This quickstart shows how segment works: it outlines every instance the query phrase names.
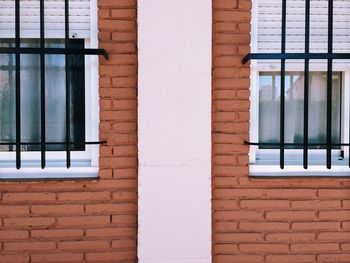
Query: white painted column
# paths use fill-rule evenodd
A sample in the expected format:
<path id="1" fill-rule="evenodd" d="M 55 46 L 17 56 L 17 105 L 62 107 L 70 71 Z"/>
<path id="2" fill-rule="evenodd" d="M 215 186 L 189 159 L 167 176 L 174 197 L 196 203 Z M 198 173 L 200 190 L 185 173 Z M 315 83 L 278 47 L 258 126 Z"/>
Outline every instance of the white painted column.
<path id="1" fill-rule="evenodd" d="M 138 255 L 140 263 L 211 263 L 211 45 L 212 11 L 211 0 L 138 0 L 138 33 L 139 81 L 138 86 L 139 164 Z"/>

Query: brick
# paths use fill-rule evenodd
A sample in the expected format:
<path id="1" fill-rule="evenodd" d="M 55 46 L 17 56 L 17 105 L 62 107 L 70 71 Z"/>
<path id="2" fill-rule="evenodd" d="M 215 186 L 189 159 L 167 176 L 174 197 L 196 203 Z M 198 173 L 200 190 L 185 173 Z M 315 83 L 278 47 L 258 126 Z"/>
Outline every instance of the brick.
<path id="1" fill-rule="evenodd" d="M 37 254 L 31 255 L 31 262 L 82 262 L 83 260 L 83 254 L 81 253 L 55 253 L 51 254 Z"/>
<path id="2" fill-rule="evenodd" d="M 0 215 L 4 216 L 7 215 L 24 215 L 29 214 L 29 206 L 17 206 L 1 205 L 0 208 Z"/>
<path id="3" fill-rule="evenodd" d="M 112 194 L 112 198 L 113 200 L 124 201 L 136 202 L 137 200 L 137 193 L 133 191 L 120 191 Z"/>
<path id="4" fill-rule="evenodd" d="M 290 201 L 284 200 L 241 200 L 240 203 L 241 208 L 252 209 L 258 209 L 265 210 L 265 209 L 269 210 L 278 209 L 276 210 L 284 209 L 288 209 L 290 206 Z"/>
<path id="5" fill-rule="evenodd" d="M 125 225 L 135 225 L 137 223 L 137 219 L 136 215 L 113 215 L 112 218 L 112 223 L 115 224 L 122 226 Z"/>
<path id="6" fill-rule="evenodd" d="M 291 199 L 297 199 L 312 198 L 316 197 L 316 190 L 314 189 L 270 189 L 266 190 L 266 195 L 268 198 Z"/>
<path id="7" fill-rule="evenodd" d="M 32 214 L 66 214 L 83 213 L 84 211 L 84 206 L 82 205 L 78 205 L 70 204 L 68 205 L 33 205 L 31 208 L 31 209 Z"/>
<path id="8" fill-rule="evenodd" d="M 26 202 L 45 202 L 52 201 L 56 200 L 56 194 L 52 193 L 5 193 L 7 194 L 3 194 L 3 199 L 1 199 L 5 202 L 21 202 L 25 201 Z"/>
<path id="9" fill-rule="evenodd" d="M 282 220 L 295 221 L 308 220 L 312 220 L 316 218 L 316 216 L 315 212 L 311 211 L 272 211 L 266 213 L 266 218 L 269 220 Z"/>
<path id="10" fill-rule="evenodd" d="M 113 0 L 99 0 L 98 2 L 98 6 L 104 8 L 129 8 L 136 7 L 136 0 L 118 0 L 117 2 Z"/>
<path id="11" fill-rule="evenodd" d="M 314 188 L 321 187 L 341 187 L 340 181 L 334 180 L 325 180 L 325 178 L 320 178 L 316 179 L 308 178 L 308 180 L 302 179 L 304 178 L 299 179 L 295 179 L 289 178 L 287 179 L 273 178 L 273 180 L 260 178 L 256 179 L 245 176 L 239 178 L 240 184 L 246 188 L 282 188 L 286 189 L 290 188 L 290 190 L 296 190 L 300 188 L 308 190 L 306 189 L 312 188 L 312 198 L 307 197 L 305 198 L 297 198 L 299 199 L 313 199 L 317 200 L 316 197 L 313 197 L 315 194 Z"/>
<path id="12" fill-rule="evenodd" d="M 287 263 L 296 263 L 294 262 L 303 263 L 308 263 L 315 262 L 315 255 L 267 255 L 267 259 L 266 257 L 267 262 L 276 263 L 282 263 L 280 262 Z"/>
<path id="13" fill-rule="evenodd" d="M 239 249 L 241 252 L 258 253 L 284 253 L 288 252 L 289 249 L 287 244 L 241 244 L 239 245 Z"/>
<path id="14" fill-rule="evenodd" d="M 221 210 L 234 210 L 239 209 L 239 207 L 236 201 L 232 200 L 213 200 L 213 206 L 216 211 Z"/>
<path id="15" fill-rule="evenodd" d="M 319 252 L 324 252 L 335 251 L 339 251 L 339 244 L 337 243 L 315 243 L 311 244 L 292 244 L 291 246 L 291 250 L 296 252 L 299 253 L 312 252 L 310 253 Z"/>
<path id="16" fill-rule="evenodd" d="M 236 9 L 238 6 L 238 0 L 216 0 L 214 5 L 214 8 L 221 9 L 221 8 L 230 9 Z"/>
<path id="17" fill-rule="evenodd" d="M 42 227 L 46 226 L 50 226 L 54 224 L 55 222 L 55 218 L 49 217 L 32 217 L 28 218 L 5 218 L 4 221 L 4 225 L 10 227 L 37 227 L 41 226 Z"/>
<path id="18" fill-rule="evenodd" d="M 86 236 L 89 237 L 93 237 L 97 238 L 102 237 L 132 237 L 136 236 L 136 228 L 134 227 L 123 227 L 117 228 L 119 227 L 115 227 L 111 228 L 103 228 L 87 229 L 86 232 Z"/>
<path id="19" fill-rule="evenodd" d="M 114 156 L 119 156 L 132 157 L 136 157 L 137 155 L 137 148 L 134 146 L 115 146 L 117 147 L 113 147 L 113 152 Z"/>
<path id="20" fill-rule="evenodd" d="M 136 17 L 136 9 L 112 9 L 111 12 L 111 16 L 114 18 L 125 18 L 123 19 L 130 18 L 135 19 Z"/>
<path id="21" fill-rule="evenodd" d="M 213 175 L 216 176 L 226 176 L 230 177 L 235 176 L 246 176 L 246 175 L 248 172 L 248 166 L 224 166 L 218 165 L 214 168 L 213 173 Z M 222 190 L 212 193 L 220 197 L 220 192 L 224 190 L 223 194 L 229 193 L 233 194 L 233 190 L 231 188 L 230 190 L 226 189 L 220 189 Z M 241 190 L 247 190 L 245 189 L 234 189 L 238 191 Z M 245 149 L 247 147 L 242 147 L 242 149 Z"/>
<path id="22" fill-rule="evenodd" d="M 29 232 L 25 230 L 0 230 L 0 241 L 14 240 L 23 239 L 27 239 L 29 236 Z M 1 263 L 1 259 L 0 261 Z"/>
<path id="23" fill-rule="evenodd" d="M 214 255 L 219 254 L 237 254 L 238 250 L 238 249 L 237 245 L 231 244 L 217 244 L 213 245 L 213 253 Z"/>
<path id="24" fill-rule="evenodd" d="M 118 20 L 106 20 L 100 19 L 99 22 L 99 29 L 102 31 L 106 30 L 113 31 L 127 31 L 134 30 L 135 26 L 135 22 L 134 21 Z"/>
<path id="25" fill-rule="evenodd" d="M 137 37 L 137 36 L 136 32 L 113 32 L 112 35 L 112 41 L 116 41 L 120 43 L 127 42 L 132 42 L 136 41 Z"/>
<path id="26" fill-rule="evenodd" d="M 122 121 L 128 121 L 133 120 L 135 121 L 137 117 L 136 112 L 137 111 L 105 111 L 107 110 L 103 111 L 100 114 L 101 121 L 117 121 L 115 122 Z"/>
<path id="27" fill-rule="evenodd" d="M 134 43 L 100 43 L 100 48 L 102 48 L 106 50 L 109 54 L 132 54 L 136 52 L 136 44 Z M 109 76 L 113 77 L 111 76 L 115 77 L 116 75 L 109 75 Z M 119 74 L 117 75 L 119 76 L 121 75 Z M 101 91 L 101 88 L 100 89 Z"/>
<path id="28" fill-rule="evenodd" d="M 318 195 L 320 198 L 337 199 L 350 199 L 350 190 L 348 189 L 319 189 L 318 191 Z"/>
<path id="29" fill-rule="evenodd" d="M 349 251 L 350 249 L 350 243 L 344 243 L 342 244 L 341 245 L 341 249 L 344 250 Z"/>
<path id="30" fill-rule="evenodd" d="M 72 241 L 62 242 L 58 243 L 58 249 L 67 250 L 92 250 L 105 249 L 109 248 L 110 244 L 109 241 L 105 240 L 97 241 L 99 240 L 95 240 L 91 241 Z"/>
<path id="31" fill-rule="evenodd" d="M 318 234 L 318 240 L 323 241 L 333 241 L 337 242 L 342 241 L 350 241 L 350 232 L 322 232 Z"/>
<path id="32" fill-rule="evenodd" d="M 214 262 L 226 263 L 239 262 L 259 263 L 263 262 L 263 256 L 259 255 L 218 255 L 214 257 Z"/>
<path id="33" fill-rule="evenodd" d="M 62 238 L 66 239 L 68 238 L 72 238 L 81 237 L 84 235 L 84 231 L 81 229 L 48 229 L 44 230 L 32 230 L 31 233 L 31 238 L 36 239 L 43 239 Z"/>
<path id="34" fill-rule="evenodd" d="M 213 216 L 214 220 L 225 220 L 229 219 L 234 218 L 237 220 L 246 220 L 263 219 L 263 212 L 238 210 L 240 211 L 215 211 Z"/>
<path id="35" fill-rule="evenodd" d="M 112 109 L 115 110 L 131 110 L 135 111 L 135 116 L 136 114 L 137 104 L 136 100 L 119 100 L 117 101 L 113 101 L 112 104 Z M 130 147 L 137 148 L 136 146 L 128 146 Z M 121 151 L 122 149 L 121 148 L 120 146 L 119 149 Z"/>
<path id="36" fill-rule="evenodd" d="M 218 222 L 213 224 L 213 230 L 217 233 L 228 233 L 232 232 L 237 229 L 238 225 L 238 223 L 236 222 Z"/>
<path id="37" fill-rule="evenodd" d="M 241 222 L 239 225 L 239 229 L 246 231 L 258 231 L 262 232 L 267 231 L 279 231 L 288 230 L 289 228 L 289 223 L 285 222 Z"/>
<path id="38" fill-rule="evenodd" d="M 294 222 L 296 223 L 292 223 L 292 229 L 295 230 L 303 230 L 301 231 L 307 230 L 311 230 L 309 231 L 316 230 L 340 230 L 340 223 L 338 222 Z"/>
<path id="39" fill-rule="evenodd" d="M 30 261 L 29 255 L 12 254 L 8 254 L 8 255 L 3 254 L 1 255 L 0 256 L 0 262 L 3 263 L 26 263 Z"/>
<path id="40" fill-rule="evenodd" d="M 304 233 L 271 233 L 266 235 L 266 240 L 270 242 L 295 242 L 311 242 L 315 240 L 315 234 L 313 233 L 306 233 L 302 232 Z"/>
<path id="41" fill-rule="evenodd" d="M 122 260 L 126 261 L 127 260 L 135 260 L 136 258 L 136 256 L 134 252 L 132 251 L 116 251 L 115 252 L 111 252 L 91 253 L 86 253 L 86 259 L 89 261 L 107 261 Z"/>
<path id="42" fill-rule="evenodd" d="M 262 189 L 221 189 L 219 190 L 214 190 L 213 193 L 213 198 L 223 198 L 227 199 L 240 198 L 252 198 L 264 197 L 264 190 Z"/>
<path id="43" fill-rule="evenodd" d="M 100 178 L 105 179 L 111 179 L 113 177 L 113 173 L 112 169 L 101 169 L 100 168 L 99 173 Z"/>
<path id="44" fill-rule="evenodd" d="M 252 2 L 249 0 L 243 1 L 245 0 L 240 0 L 239 3 L 239 8 L 242 9 L 246 9 L 251 10 L 252 6 Z"/>
<path id="45" fill-rule="evenodd" d="M 117 179 L 131 179 L 129 178 L 135 179 L 137 174 L 136 169 L 132 168 L 124 168 L 120 169 L 113 169 L 113 177 Z"/>
<path id="46" fill-rule="evenodd" d="M 342 200 L 342 207 L 346 209 L 349 209 L 350 207 L 350 200 Z"/>
<path id="47" fill-rule="evenodd" d="M 317 255 L 317 262 L 349 262 L 350 254 L 342 253 L 344 254 L 323 254 Z"/>
<path id="48" fill-rule="evenodd" d="M 240 22 L 238 23 L 246 22 L 250 23 L 250 12 L 241 12 L 223 11 L 219 11 L 219 10 L 213 13 L 213 19 L 216 23 L 216 21 L 221 21 Z"/>
<path id="49" fill-rule="evenodd" d="M 109 191 L 124 190 L 133 190 L 137 189 L 137 182 L 136 178 L 131 179 L 111 180 L 101 180 L 98 185 L 88 184 L 86 184 L 86 189 L 101 189 L 99 190 L 108 189 Z"/>
<path id="50" fill-rule="evenodd" d="M 137 83 L 135 78 L 125 77 L 115 77 L 113 78 L 112 79 L 112 86 L 116 88 L 132 88 L 136 87 Z M 134 99 L 136 98 L 136 96 L 132 96 L 129 98 Z"/>
<path id="51" fill-rule="evenodd" d="M 216 235 L 214 237 L 214 242 L 217 243 L 227 243 L 246 242 L 258 242 L 263 240 L 263 235 L 259 233 L 249 233 L 235 232 L 233 233 L 216 233 Z"/>
<path id="52" fill-rule="evenodd" d="M 56 248 L 56 246 L 55 242 L 36 242 L 33 241 L 29 242 L 18 242 L 4 243 L 4 250 L 7 251 L 17 251 L 21 252 L 24 251 L 41 250 L 39 251 L 46 250 L 51 250 Z"/>
<path id="53" fill-rule="evenodd" d="M 72 217 L 62 217 L 58 218 L 58 224 L 64 226 L 91 226 L 102 225 L 106 225 L 110 223 L 110 217 L 108 216 L 74 216 Z"/>
<path id="54" fill-rule="evenodd" d="M 318 200 L 306 200 L 304 201 L 292 201 L 292 208 L 294 209 L 313 210 L 311 209 L 319 210 L 336 209 L 341 207 L 341 201 L 339 200 L 330 201 Z"/>
<path id="55" fill-rule="evenodd" d="M 129 249 L 127 250 L 133 249 L 137 250 L 137 241 L 135 240 L 129 240 L 124 239 L 120 240 L 113 240 L 112 243 L 112 248 L 123 249 Z"/>
<path id="56" fill-rule="evenodd" d="M 233 187 L 237 185 L 238 183 L 238 178 L 236 177 L 215 177 L 214 179 L 213 177 L 212 185 L 214 189 L 219 189 Z M 238 202 L 236 200 L 235 202 L 232 200 L 219 200 L 222 201 L 226 201 L 227 203 L 231 202 L 238 206 Z M 218 201 L 217 199 L 216 201 Z"/>
<path id="57" fill-rule="evenodd" d="M 124 203 L 122 204 L 96 204 L 86 205 L 86 212 L 89 213 L 108 214 L 112 213 L 117 214 L 133 213 L 134 212 L 137 210 L 136 204 L 130 203 Z"/>
<path id="58" fill-rule="evenodd" d="M 336 221 L 341 220 L 350 220 L 350 210 L 340 210 L 336 211 L 321 211 L 319 214 L 319 218 L 322 220 L 332 220 Z"/>
<path id="59" fill-rule="evenodd" d="M 346 230 L 350 230 L 350 222 L 342 222 L 341 224 L 342 228 Z"/>
<path id="60" fill-rule="evenodd" d="M 100 157 L 100 164 L 107 168 L 132 168 L 136 166 L 137 165 L 137 161 L 136 158 L 128 157 Z"/>
<path id="61" fill-rule="evenodd" d="M 63 201 L 92 201 L 105 200 L 109 200 L 110 198 L 110 193 L 106 191 L 101 191 L 103 192 L 73 192 L 59 193 L 58 196 L 58 200 Z"/>
<path id="62" fill-rule="evenodd" d="M 99 9 L 98 12 L 98 16 L 100 19 L 104 19 L 109 17 L 110 15 L 110 10 L 108 9 Z"/>

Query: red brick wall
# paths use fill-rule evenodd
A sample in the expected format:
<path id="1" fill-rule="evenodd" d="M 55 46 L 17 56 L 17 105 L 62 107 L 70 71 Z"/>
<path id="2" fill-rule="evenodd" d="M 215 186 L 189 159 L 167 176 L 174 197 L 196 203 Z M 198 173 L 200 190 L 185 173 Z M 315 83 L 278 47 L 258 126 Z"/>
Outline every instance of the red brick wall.
<path id="1" fill-rule="evenodd" d="M 247 0 L 213 0 L 213 149 L 213 261 L 217 263 L 246 262 L 331 262 L 350 262 L 350 183 L 349 179 L 325 178 L 305 178 L 283 179 L 279 178 L 263 179 L 252 179 L 248 177 L 248 147 L 243 144 L 243 140 L 249 138 L 249 66 L 241 65 L 241 60 L 245 54 L 249 53 L 250 32 L 250 18 L 251 2 Z"/>
<path id="2" fill-rule="evenodd" d="M 136 262 L 137 208 L 137 106 L 136 74 L 137 70 L 136 47 L 136 0 L 99 0 L 99 35 L 100 45 L 110 53 L 110 61 L 100 60 L 100 108 L 100 138 L 108 141 L 107 145 L 100 148 L 100 180 L 43 181 L 39 182 L 0 182 L 0 262 L 87 262 L 97 261 L 110 262 Z"/>

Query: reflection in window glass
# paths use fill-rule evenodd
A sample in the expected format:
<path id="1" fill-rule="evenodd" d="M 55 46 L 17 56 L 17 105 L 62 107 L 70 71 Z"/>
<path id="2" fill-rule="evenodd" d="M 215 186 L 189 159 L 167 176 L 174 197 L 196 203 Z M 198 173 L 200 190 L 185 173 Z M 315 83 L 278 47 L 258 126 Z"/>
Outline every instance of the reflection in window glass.
<path id="1" fill-rule="evenodd" d="M 259 143 L 279 143 L 280 139 L 280 72 L 261 72 L 259 76 Z M 304 73 L 296 72 L 286 72 L 285 83 L 285 143 L 303 143 L 304 88 Z M 309 107 L 308 111 L 309 117 L 309 143 L 326 143 L 327 119 L 327 76 L 326 72 L 310 72 L 309 101 Z M 340 143 L 341 133 L 340 125 L 341 117 L 341 73 L 334 71 L 333 76 L 332 111 L 332 143 Z M 280 148 L 278 146 L 259 146 L 264 149 Z M 289 149 L 301 149 L 303 146 L 288 146 Z M 323 146 L 314 146 L 308 148 L 317 149 L 323 149 L 327 147 Z"/>
<path id="2" fill-rule="evenodd" d="M 65 68 L 65 55 L 45 55 L 45 93 L 46 103 L 45 107 L 46 113 L 46 138 L 47 142 L 65 142 L 66 138 L 66 91 Z M 40 55 L 34 54 L 21 54 L 20 76 L 21 80 L 21 142 L 41 142 L 41 113 L 40 84 Z M 15 71 L 15 54 L 0 54 L 0 142 L 16 142 L 16 105 L 15 96 L 16 92 Z M 85 84 L 84 55 L 71 55 L 70 58 L 69 72 L 71 81 L 70 86 L 71 99 L 70 104 L 70 127 L 71 141 L 76 142 L 85 142 Z M 53 48 L 64 48 L 64 40 L 46 39 L 46 47 Z M 34 46 L 40 41 L 37 39 L 22 39 L 22 47 L 29 47 Z M 84 40 L 70 40 L 70 48 L 84 48 Z M 36 145 L 22 145 L 21 151 L 36 151 L 40 150 L 40 146 Z M 47 145 L 46 150 L 65 150 L 65 145 Z M 1 39 L 0 46 L 5 47 L 14 45 L 14 40 Z M 0 145 L 0 151 L 15 151 L 15 146 Z M 71 147 L 72 150 L 84 150 L 85 146 L 81 145 L 76 145 Z"/>

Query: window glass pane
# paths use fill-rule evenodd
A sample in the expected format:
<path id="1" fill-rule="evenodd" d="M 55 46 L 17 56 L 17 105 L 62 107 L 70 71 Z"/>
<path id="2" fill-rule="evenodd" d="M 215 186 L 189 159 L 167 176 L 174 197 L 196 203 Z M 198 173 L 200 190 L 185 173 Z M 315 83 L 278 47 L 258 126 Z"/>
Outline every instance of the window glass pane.
<path id="1" fill-rule="evenodd" d="M 65 68 L 65 55 L 45 55 L 45 93 L 46 103 L 45 107 L 46 117 L 46 142 L 65 142 L 66 134 L 66 91 Z M 21 54 L 21 142 L 40 142 L 41 138 L 41 113 L 40 86 L 40 55 L 34 54 Z M 15 142 L 16 138 L 15 97 L 15 55 L 11 54 L 0 54 L 0 142 Z M 70 61 L 69 71 L 70 77 L 71 108 L 70 117 L 70 127 L 71 141 L 76 142 L 85 142 L 85 86 L 84 55 L 70 55 Z M 51 48 L 64 48 L 64 40 L 60 40 L 46 39 L 46 47 Z M 84 48 L 84 40 L 71 40 L 70 47 L 77 48 Z M 36 145 L 23 145 L 20 150 L 27 151 L 36 151 L 40 150 L 40 146 Z M 46 150 L 65 150 L 65 145 L 48 145 Z M 30 47 L 39 40 L 28 40 L 22 40 L 22 47 Z M 9 146 L 5 145 L 0 147 L 1 151 L 10 151 L 15 150 L 15 146 Z M 2 46 L 13 45 L 13 40 L 2 40 Z M 83 145 L 72 146 L 72 150 L 85 150 Z"/>
<path id="2" fill-rule="evenodd" d="M 276 72 L 261 72 L 259 78 L 259 142 L 264 143 L 279 143 L 280 139 L 280 73 Z M 285 143 L 303 143 L 303 126 L 304 104 L 304 73 L 294 72 L 287 72 L 285 79 Z M 308 113 L 309 115 L 309 143 L 326 143 L 327 107 L 327 76 L 326 72 L 310 72 L 309 105 Z M 341 73 L 334 71 L 333 77 L 332 112 L 332 143 L 340 143 L 341 133 Z M 260 146 L 260 148 L 265 149 L 279 148 L 279 146 Z M 325 146 L 310 146 L 311 149 L 325 149 Z M 285 148 L 294 149 L 301 149 L 301 146 L 288 146 Z"/>

